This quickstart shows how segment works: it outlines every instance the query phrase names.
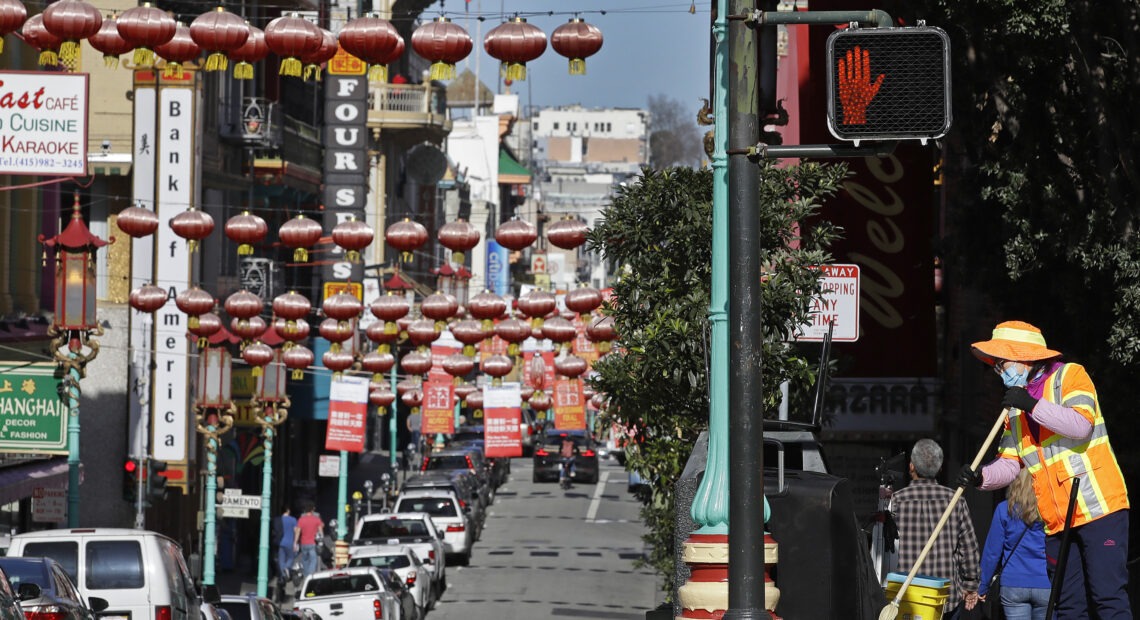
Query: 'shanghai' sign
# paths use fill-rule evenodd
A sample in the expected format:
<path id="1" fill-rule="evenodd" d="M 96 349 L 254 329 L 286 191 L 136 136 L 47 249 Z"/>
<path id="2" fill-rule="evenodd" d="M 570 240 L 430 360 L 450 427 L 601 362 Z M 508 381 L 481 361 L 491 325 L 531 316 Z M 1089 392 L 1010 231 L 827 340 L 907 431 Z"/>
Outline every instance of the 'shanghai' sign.
<path id="1" fill-rule="evenodd" d="M 0 363 L 0 452 L 14 452 L 48 454 L 68 454 L 66 432 L 70 410 L 60 397 L 59 388 L 60 381 L 55 377 L 55 364 L 44 364 Z"/>

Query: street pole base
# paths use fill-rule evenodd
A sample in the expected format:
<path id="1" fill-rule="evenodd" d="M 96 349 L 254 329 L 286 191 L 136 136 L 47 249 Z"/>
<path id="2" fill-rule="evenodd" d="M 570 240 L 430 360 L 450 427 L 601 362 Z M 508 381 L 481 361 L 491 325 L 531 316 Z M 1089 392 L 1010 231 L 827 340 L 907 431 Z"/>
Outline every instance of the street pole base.
<path id="1" fill-rule="evenodd" d="M 766 610 L 760 609 L 728 609 L 722 617 L 725 620 L 771 620 L 771 617 Z"/>

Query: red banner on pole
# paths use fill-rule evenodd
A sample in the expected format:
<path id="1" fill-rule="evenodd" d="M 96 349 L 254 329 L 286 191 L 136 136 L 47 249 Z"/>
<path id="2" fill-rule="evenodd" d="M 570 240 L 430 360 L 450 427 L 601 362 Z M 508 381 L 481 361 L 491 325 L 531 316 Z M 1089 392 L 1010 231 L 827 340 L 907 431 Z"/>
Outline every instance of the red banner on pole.
<path id="1" fill-rule="evenodd" d="M 555 428 L 567 430 L 586 430 L 585 402 L 581 380 L 575 379 L 559 379 L 554 382 L 553 401 Z"/>
<path id="2" fill-rule="evenodd" d="M 522 445 L 520 427 L 521 390 L 518 384 L 499 386 L 488 386 L 484 388 L 484 452 L 486 457 L 515 457 L 522 456 Z"/>
<path id="3" fill-rule="evenodd" d="M 357 377 L 343 377 L 332 382 L 330 388 L 329 412 L 326 430 L 325 450 L 363 452 L 365 444 L 366 422 L 369 388 L 369 379 Z"/>
<path id="4" fill-rule="evenodd" d="M 450 434 L 455 432 L 454 407 L 454 387 L 450 380 L 443 381 L 429 380 L 423 387 L 423 411 L 421 425 L 421 431 L 425 436 L 439 433 Z"/>
<path id="5" fill-rule="evenodd" d="M 593 315 L 586 314 L 584 318 L 576 318 L 573 323 L 577 333 L 575 338 L 572 342 L 572 349 L 573 353 L 587 362 L 590 368 L 599 359 L 600 354 L 595 343 L 589 339 L 586 332 L 587 322 L 593 319 Z"/>
<path id="6" fill-rule="evenodd" d="M 450 355 L 461 352 L 463 344 L 454 338 L 449 329 L 446 329 L 441 332 L 440 338 L 431 345 L 431 353 L 433 364 L 428 374 L 428 380 L 439 380 L 450 381 L 453 377 L 444 370 L 443 362 Z"/>

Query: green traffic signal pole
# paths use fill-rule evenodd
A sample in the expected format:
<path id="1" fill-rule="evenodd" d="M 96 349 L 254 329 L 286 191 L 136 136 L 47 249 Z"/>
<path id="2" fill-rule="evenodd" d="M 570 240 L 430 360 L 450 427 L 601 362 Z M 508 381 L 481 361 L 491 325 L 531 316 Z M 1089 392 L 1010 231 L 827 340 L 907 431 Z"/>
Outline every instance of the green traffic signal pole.
<path id="1" fill-rule="evenodd" d="M 66 386 L 70 411 L 68 423 L 68 482 L 67 501 L 68 505 L 67 520 L 69 529 L 79 527 L 80 504 L 80 422 L 79 417 L 80 379 L 81 375 L 77 365 L 73 362 L 68 367 Z M 77 357 L 73 351 L 69 357 L 75 361 Z"/>

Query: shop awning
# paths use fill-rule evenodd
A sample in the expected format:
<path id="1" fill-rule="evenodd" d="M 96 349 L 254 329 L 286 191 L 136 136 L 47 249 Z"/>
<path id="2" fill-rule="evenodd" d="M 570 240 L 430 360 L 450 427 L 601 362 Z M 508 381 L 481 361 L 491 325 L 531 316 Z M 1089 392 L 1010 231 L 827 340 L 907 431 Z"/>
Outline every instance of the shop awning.
<path id="1" fill-rule="evenodd" d="M 65 487 L 68 481 L 68 464 L 66 459 L 59 458 L 0 468 L 0 505 L 16 502 L 20 500 L 32 497 L 34 489 L 44 487 Z"/>
<path id="2" fill-rule="evenodd" d="M 529 184 L 531 180 L 531 172 L 517 161 L 505 148 L 500 148 L 500 152 L 498 176 L 498 182 L 501 184 Z"/>

